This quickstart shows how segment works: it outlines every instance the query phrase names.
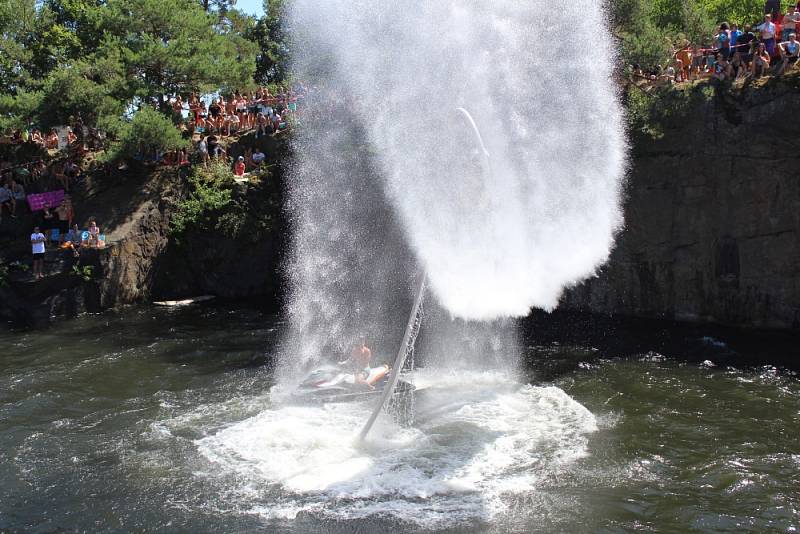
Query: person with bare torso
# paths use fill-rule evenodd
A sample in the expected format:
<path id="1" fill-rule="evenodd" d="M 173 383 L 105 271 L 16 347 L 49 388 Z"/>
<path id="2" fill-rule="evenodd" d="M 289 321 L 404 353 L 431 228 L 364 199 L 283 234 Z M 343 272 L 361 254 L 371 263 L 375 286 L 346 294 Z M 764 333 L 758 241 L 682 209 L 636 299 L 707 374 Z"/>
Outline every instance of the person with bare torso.
<path id="1" fill-rule="evenodd" d="M 350 357 L 346 360 L 338 363 L 341 365 L 349 365 L 353 371 L 356 384 L 365 384 L 372 388 L 372 386 L 368 384 L 367 379 L 370 373 L 370 365 L 372 357 L 371 351 L 366 344 L 365 338 L 362 337 L 353 347 Z"/>

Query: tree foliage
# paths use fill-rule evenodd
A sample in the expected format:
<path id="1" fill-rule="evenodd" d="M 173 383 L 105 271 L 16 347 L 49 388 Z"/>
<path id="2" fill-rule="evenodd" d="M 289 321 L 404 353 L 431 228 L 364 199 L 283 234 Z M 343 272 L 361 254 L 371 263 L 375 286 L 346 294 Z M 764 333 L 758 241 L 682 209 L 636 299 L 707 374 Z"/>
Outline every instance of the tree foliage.
<path id="1" fill-rule="evenodd" d="M 250 83 L 255 69 L 255 46 L 241 38 L 220 28 L 216 17 L 207 13 L 193 0 L 110 0 L 108 4 L 108 33 L 114 37 L 105 41 L 105 47 L 121 51 L 121 59 L 129 78 L 129 97 L 156 98 L 163 104 L 165 96 L 197 91 L 212 91 L 224 87 L 236 87 Z"/>
<path id="2" fill-rule="evenodd" d="M 188 229 L 192 227 L 207 229 L 214 228 L 216 219 L 224 209 L 232 203 L 232 190 L 234 185 L 233 174 L 225 163 L 214 161 L 207 167 L 197 166 L 189 178 L 190 192 L 186 199 L 180 202 L 170 220 L 170 233 L 178 239 Z"/>
<path id="3" fill-rule="evenodd" d="M 0 129 L 67 124 L 78 118 L 86 125 L 108 128 L 112 136 L 123 133 L 126 113 L 133 109 L 153 106 L 168 115 L 168 98 L 180 94 L 186 99 L 189 92 L 205 93 L 253 88 L 257 65 L 263 65 L 263 56 L 285 64 L 273 51 L 277 49 L 267 35 L 256 38 L 258 26 L 269 28 L 268 34 L 281 35 L 272 17 L 266 16 L 260 21 L 235 9 L 235 0 L 1 0 L 0 5 Z M 285 72 L 272 69 L 271 80 L 281 80 Z"/>
<path id="4" fill-rule="evenodd" d="M 264 6 L 265 16 L 260 19 L 250 33 L 250 38 L 258 44 L 259 52 L 256 59 L 256 80 L 260 83 L 271 83 L 282 82 L 286 77 L 289 65 L 289 49 L 285 19 L 285 0 L 264 0 Z"/>

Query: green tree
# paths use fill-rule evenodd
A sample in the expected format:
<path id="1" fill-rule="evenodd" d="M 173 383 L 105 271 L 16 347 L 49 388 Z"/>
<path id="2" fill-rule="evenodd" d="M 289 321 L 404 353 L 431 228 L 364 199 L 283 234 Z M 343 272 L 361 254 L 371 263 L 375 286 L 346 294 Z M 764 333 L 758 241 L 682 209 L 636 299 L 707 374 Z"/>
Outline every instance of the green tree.
<path id="1" fill-rule="evenodd" d="M 57 31 L 65 35 L 61 36 L 64 55 L 70 59 L 83 59 L 87 55 L 96 51 L 103 38 L 103 26 L 104 0 L 47 0 L 44 4 L 45 8 L 52 14 L 52 31 Z"/>
<path id="2" fill-rule="evenodd" d="M 41 102 L 37 112 L 39 124 L 44 127 L 65 124 L 71 124 L 74 118 L 80 117 L 84 124 L 93 126 L 104 117 L 121 115 L 127 104 L 127 83 L 124 69 L 119 53 L 110 49 L 111 55 L 96 54 L 89 57 L 87 61 L 74 61 L 54 70 L 44 82 Z"/>
<path id="3" fill-rule="evenodd" d="M 32 121 L 36 119 L 41 103 L 43 96 L 41 92 L 30 92 L 23 89 L 18 89 L 15 94 L 8 93 L 4 94 L 0 94 L 0 131 L 6 131 L 16 129 L 22 129 L 28 127 Z"/>
<path id="4" fill-rule="evenodd" d="M 264 0 L 264 8 L 265 14 L 256 24 L 249 36 L 258 46 L 258 54 L 256 60 L 256 67 L 255 80 L 260 83 L 278 83 L 285 80 L 288 72 L 289 58 L 288 34 L 285 24 L 285 0 Z"/>
<path id="5" fill-rule="evenodd" d="M 37 32 L 39 14 L 36 12 L 35 0 L 4 0 L 0 5 L 0 93 L 10 93 L 27 84 L 30 80 L 30 63 L 33 56 L 29 47 Z"/>
<path id="6" fill-rule="evenodd" d="M 106 42 L 120 50 L 123 64 L 128 77 L 130 96 L 145 99 L 154 98 L 163 108 L 167 96 L 195 91 L 204 92 L 250 84 L 255 68 L 255 44 L 217 27 L 217 19 L 205 12 L 195 0 L 109 0 L 105 31 L 116 38 Z"/>
<path id="7" fill-rule="evenodd" d="M 704 0 L 702 3 L 704 8 L 713 20 L 718 23 L 724 21 L 735 22 L 741 25 L 748 23 L 754 23 L 762 20 L 764 9 L 764 0 Z M 783 4 L 786 5 L 789 3 L 784 1 Z"/>

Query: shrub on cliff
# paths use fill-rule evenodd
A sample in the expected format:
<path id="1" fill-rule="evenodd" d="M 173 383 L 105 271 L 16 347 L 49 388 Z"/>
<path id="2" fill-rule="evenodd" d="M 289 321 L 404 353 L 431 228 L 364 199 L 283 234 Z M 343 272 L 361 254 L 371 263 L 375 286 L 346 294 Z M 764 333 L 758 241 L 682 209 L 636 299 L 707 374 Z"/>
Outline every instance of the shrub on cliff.
<path id="1" fill-rule="evenodd" d="M 234 185 L 233 174 L 225 162 L 212 162 L 208 167 L 196 166 L 188 181 L 190 189 L 188 196 L 183 200 L 179 202 L 170 220 L 170 234 L 177 239 L 189 229 L 194 228 L 201 230 L 207 230 L 213 228 L 220 211 L 229 205 L 232 200 L 232 189 Z"/>
<path id="2" fill-rule="evenodd" d="M 230 167 L 225 162 L 211 162 L 208 167 L 197 165 L 188 180 L 190 191 L 186 198 L 178 203 L 170 220 L 170 234 L 180 245 L 187 234 L 200 235 L 207 239 L 211 236 L 253 243 L 259 241 L 275 229 L 281 207 L 280 186 L 275 180 L 253 184 L 243 188 L 235 183 Z"/>
<path id="3" fill-rule="evenodd" d="M 633 137 L 644 137 L 652 139 L 658 139 L 664 136 L 664 130 L 681 127 L 684 121 L 692 111 L 705 100 L 713 97 L 714 91 L 713 87 L 706 85 L 691 85 L 683 88 L 676 88 L 672 86 L 664 86 L 651 91 L 647 91 L 635 86 L 630 87 L 626 96 L 626 106 L 629 131 Z"/>
<path id="4" fill-rule="evenodd" d="M 182 138 L 180 131 L 175 128 L 171 120 L 160 112 L 148 107 L 143 107 L 133 117 L 130 121 L 121 120 L 115 123 L 110 122 L 105 125 L 119 140 L 111 146 L 105 159 L 114 160 L 123 157 L 132 157 L 149 156 L 153 154 L 178 149 L 188 145 L 188 141 Z"/>

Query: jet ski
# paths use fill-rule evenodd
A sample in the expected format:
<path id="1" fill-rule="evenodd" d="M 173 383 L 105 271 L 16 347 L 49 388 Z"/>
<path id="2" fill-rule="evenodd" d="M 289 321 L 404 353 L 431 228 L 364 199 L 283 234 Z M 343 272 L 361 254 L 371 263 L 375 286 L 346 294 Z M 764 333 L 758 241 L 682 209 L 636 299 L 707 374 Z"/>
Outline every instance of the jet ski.
<path id="1" fill-rule="evenodd" d="M 299 385 L 292 396 L 293 400 L 301 402 L 320 403 L 357 401 L 380 397 L 390 380 L 392 369 L 386 364 L 371 368 L 362 381 L 357 381 L 353 372 L 346 372 L 342 367 L 334 365 L 325 365 L 310 372 Z M 397 390 L 408 391 L 414 386 L 401 380 L 402 387 L 398 387 Z"/>

